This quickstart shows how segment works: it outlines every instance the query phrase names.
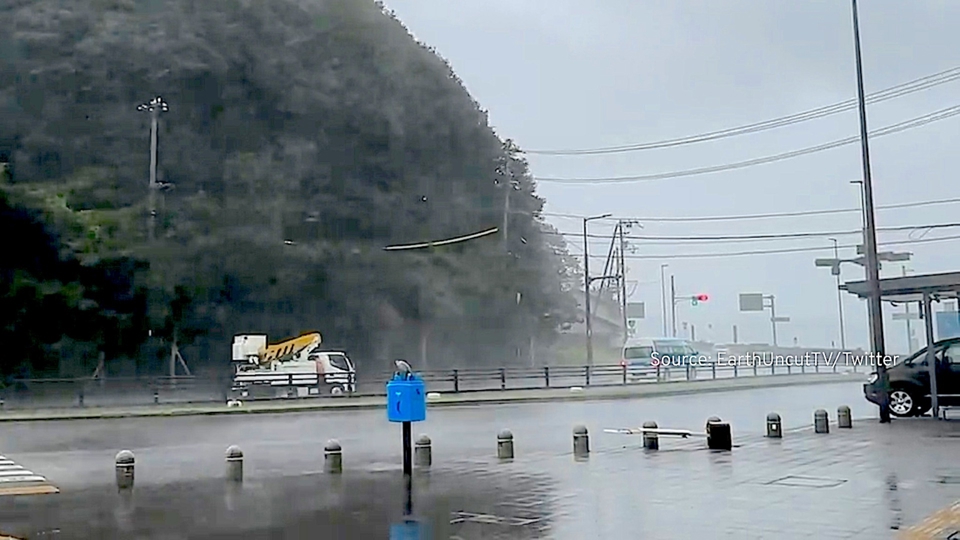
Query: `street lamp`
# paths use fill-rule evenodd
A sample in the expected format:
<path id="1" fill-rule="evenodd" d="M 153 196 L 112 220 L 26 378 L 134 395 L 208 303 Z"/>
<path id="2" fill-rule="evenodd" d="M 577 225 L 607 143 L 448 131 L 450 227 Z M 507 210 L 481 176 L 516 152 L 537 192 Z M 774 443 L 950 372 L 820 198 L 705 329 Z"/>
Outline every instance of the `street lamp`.
<path id="1" fill-rule="evenodd" d="M 876 226 L 875 221 L 869 149 L 865 94 L 863 76 L 857 0 L 851 0 L 853 29 L 854 38 L 860 127 L 860 134 L 863 174 L 863 196 L 865 225 L 864 238 L 866 273 L 866 280 L 869 292 L 868 302 L 872 351 L 879 358 L 884 356 L 884 343 L 881 296 L 877 255 Z M 880 423 L 890 423 L 889 390 L 889 383 L 886 367 L 882 362 L 877 362 L 877 371 L 880 390 Z"/>
<path id="2" fill-rule="evenodd" d="M 149 189 L 149 201 L 148 236 L 151 241 L 155 238 L 156 219 L 156 192 L 158 188 L 157 175 L 157 160 L 158 119 L 161 112 L 167 112 L 169 108 L 167 103 L 163 101 L 161 97 L 157 96 L 148 102 L 142 104 L 137 107 L 137 111 L 142 112 L 149 112 L 151 116 L 151 144 Z"/>
<path id="3" fill-rule="evenodd" d="M 841 350 L 846 350 L 845 333 L 843 307 L 841 285 L 841 275 L 839 264 L 833 268 L 837 270 L 833 272 L 836 277 L 839 325 Z M 838 240 L 832 237 L 827 239 L 833 243 L 834 249 L 834 256 L 835 260 L 839 260 L 839 253 Z"/>
<path id="4" fill-rule="evenodd" d="M 590 296 L 590 287 L 591 281 L 589 275 L 588 221 L 609 218 L 613 214 L 607 213 L 601 215 L 586 217 L 583 218 L 583 238 L 584 260 L 584 276 L 585 298 L 584 302 L 585 314 L 585 328 L 586 340 L 587 362 L 588 366 L 593 366 L 592 330 Z"/>
<path id="5" fill-rule="evenodd" d="M 669 265 L 664 263 L 660 265 L 660 278 L 661 300 L 662 321 L 663 333 L 663 337 L 668 335 L 667 321 L 668 319 L 667 310 L 667 306 L 664 271 Z"/>

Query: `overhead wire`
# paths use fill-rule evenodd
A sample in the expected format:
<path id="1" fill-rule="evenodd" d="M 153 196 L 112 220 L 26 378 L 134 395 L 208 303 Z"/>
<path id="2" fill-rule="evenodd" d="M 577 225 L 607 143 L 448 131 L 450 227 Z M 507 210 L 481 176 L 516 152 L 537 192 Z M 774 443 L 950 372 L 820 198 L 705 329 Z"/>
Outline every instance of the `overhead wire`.
<path id="1" fill-rule="evenodd" d="M 804 232 L 733 235 L 676 236 L 647 236 L 625 235 L 625 240 L 629 242 L 656 242 L 673 243 L 681 245 L 690 242 L 736 242 L 819 238 L 835 236 L 863 235 L 862 229 L 857 230 Z M 948 223 L 929 224 L 887 227 L 877 227 L 877 232 L 895 232 L 925 230 L 960 227 L 960 222 Z M 556 234 L 583 239 L 583 233 L 546 231 L 547 234 Z M 593 234 L 588 234 L 588 238 L 609 240 L 611 235 Z"/>
<path id="2" fill-rule="evenodd" d="M 664 254 L 636 255 L 624 255 L 624 259 L 637 260 L 659 260 L 682 259 L 727 258 L 747 256 L 754 256 L 811 252 L 834 252 L 834 246 L 825 246 L 823 247 L 806 247 L 730 252 L 698 253 Z M 878 242 L 878 246 L 913 245 L 956 240 L 960 240 L 960 235 L 951 235 L 942 237 L 895 241 Z M 836 249 L 849 249 L 858 247 L 858 245 L 849 244 L 845 245 L 838 245 Z M 582 254 L 570 254 L 575 257 L 582 257 Z M 591 258 L 603 258 L 598 255 L 591 255 Z"/>
<path id="3" fill-rule="evenodd" d="M 649 142 L 596 148 L 556 150 L 525 150 L 524 153 L 536 155 L 569 156 L 613 154 L 674 147 L 709 141 L 778 128 L 829 116 L 854 109 L 858 106 L 856 98 L 851 99 L 793 114 L 730 128 L 695 135 Z M 954 81 L 960 78 L 960 66 L 899 84 L 866 96 L 866 104 L 877 103 L 921 91 Z"/>
<path id="4" fill-rule="evenodd" d="M 845 208 L 841 209 L 832 209 L 800 211 L 737 215 L 690 217 L 615 217 L 598 219 L 598 221 L 617 221 L 618 219 L 654 223 L 674 223 L 749 220 L 779 218 L 800 217 L 849 213 L 862 213 L 862 208 Z M 876 206 L 876 210 L 884 210 L 920 207 L 956 203 L 960 202 L 960 197 L 956 198 L 951 198 Z M 574 214 L 542 212 L 542 216 L 576 219 L 581 219 L 586 216 Z"/>
<path id="5" fill-rule="evenodd" d="M 739 169 L 781 161 L 840 147 L 860 142 L 859 135 L 800 149 L 737 162 L 661 173 L 613 177 L 579 178 L 533 177 L 536 182 L 566 184 L 608 184 L 629 183 L 688 177 Z M 875 130 L 868 134 L 872 137 L 880 137 L 904 131 L 960 115 L 960 104 L 943 109 Z"/>

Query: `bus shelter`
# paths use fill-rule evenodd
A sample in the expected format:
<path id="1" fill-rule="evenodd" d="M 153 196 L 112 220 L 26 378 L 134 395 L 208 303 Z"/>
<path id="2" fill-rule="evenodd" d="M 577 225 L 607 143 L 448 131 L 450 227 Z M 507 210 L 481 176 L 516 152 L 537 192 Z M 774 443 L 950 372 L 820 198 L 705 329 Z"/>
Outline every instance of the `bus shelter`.
<path id="1" fill-rule="evenodd" d="M 881 300 L 896 305 L 918 303 L 924 324 L 927 347 L 927 365 L 929 370 L 931 405 L 931 411 L 935 419 L 940 417 L 939 410 L 936 361 L 933 346 L 935 342 L 932 303 L 960 298 L 960 272 L 949 272 L 947 273 L 923 274 L 879 279 Z M 856 281 L 842 284 L 840 288 L 863 299 L 869 298 L 869 288 L 866 281 Z"/>

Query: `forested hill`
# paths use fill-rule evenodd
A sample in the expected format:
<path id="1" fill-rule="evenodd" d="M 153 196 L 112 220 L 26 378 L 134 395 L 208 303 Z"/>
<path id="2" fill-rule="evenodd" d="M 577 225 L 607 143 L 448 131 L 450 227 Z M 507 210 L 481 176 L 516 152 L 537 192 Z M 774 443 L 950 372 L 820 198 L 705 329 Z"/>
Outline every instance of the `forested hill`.
<path id="1" fill-rule="evenodd" d="M 0 339 L 7 353 L 0 360 L 3 375 L 89 375 L 102 352 L 113 372 L 156 372 L 174 333 L 192 367 L 226 368 L 233 334 L 256 332 L 279 338 L 310 330 L 321 331 L 327 345 L 347 350 L 363 369 L 388 367 L 387 359 L 402 356 L 431 365 L 503 364 L 531 343 L 545 344 L 577 314 L 569 289 L 575 273 L 560 237 L 537 217 L 543 204 L 516 146 L 497 137 L 480 108 L 442 57 L 414 41 L 400 22 L 376 2 L 360 0 L 2 0 L 0 6 L 0 160 L 7 163 L 0 225 L 19 255 L 5 249 L 0 264 Z M 159 95 L 170 107 L 160 117 L 156 239 L 147 237 L 151 116 L 136 107 Z M 410 252 L 384 251 L 383 246 L 458 236 L 506 224 L 506 232 L 461 244 Z"/>

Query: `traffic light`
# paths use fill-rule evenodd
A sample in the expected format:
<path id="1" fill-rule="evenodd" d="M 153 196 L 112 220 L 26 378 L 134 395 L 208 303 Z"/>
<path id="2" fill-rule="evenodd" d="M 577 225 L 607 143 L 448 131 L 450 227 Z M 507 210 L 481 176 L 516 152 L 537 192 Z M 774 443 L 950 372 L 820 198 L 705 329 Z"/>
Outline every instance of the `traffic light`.
<path id="1" fill-rule="evenodd" d="M 691 302 L 693 306 L 697 305 L 701 302 L 706 302 L 709 298 L 710 297 L 706 294 L 700 293 L 702 294 L 698 294 L 691 297 Z"/>

